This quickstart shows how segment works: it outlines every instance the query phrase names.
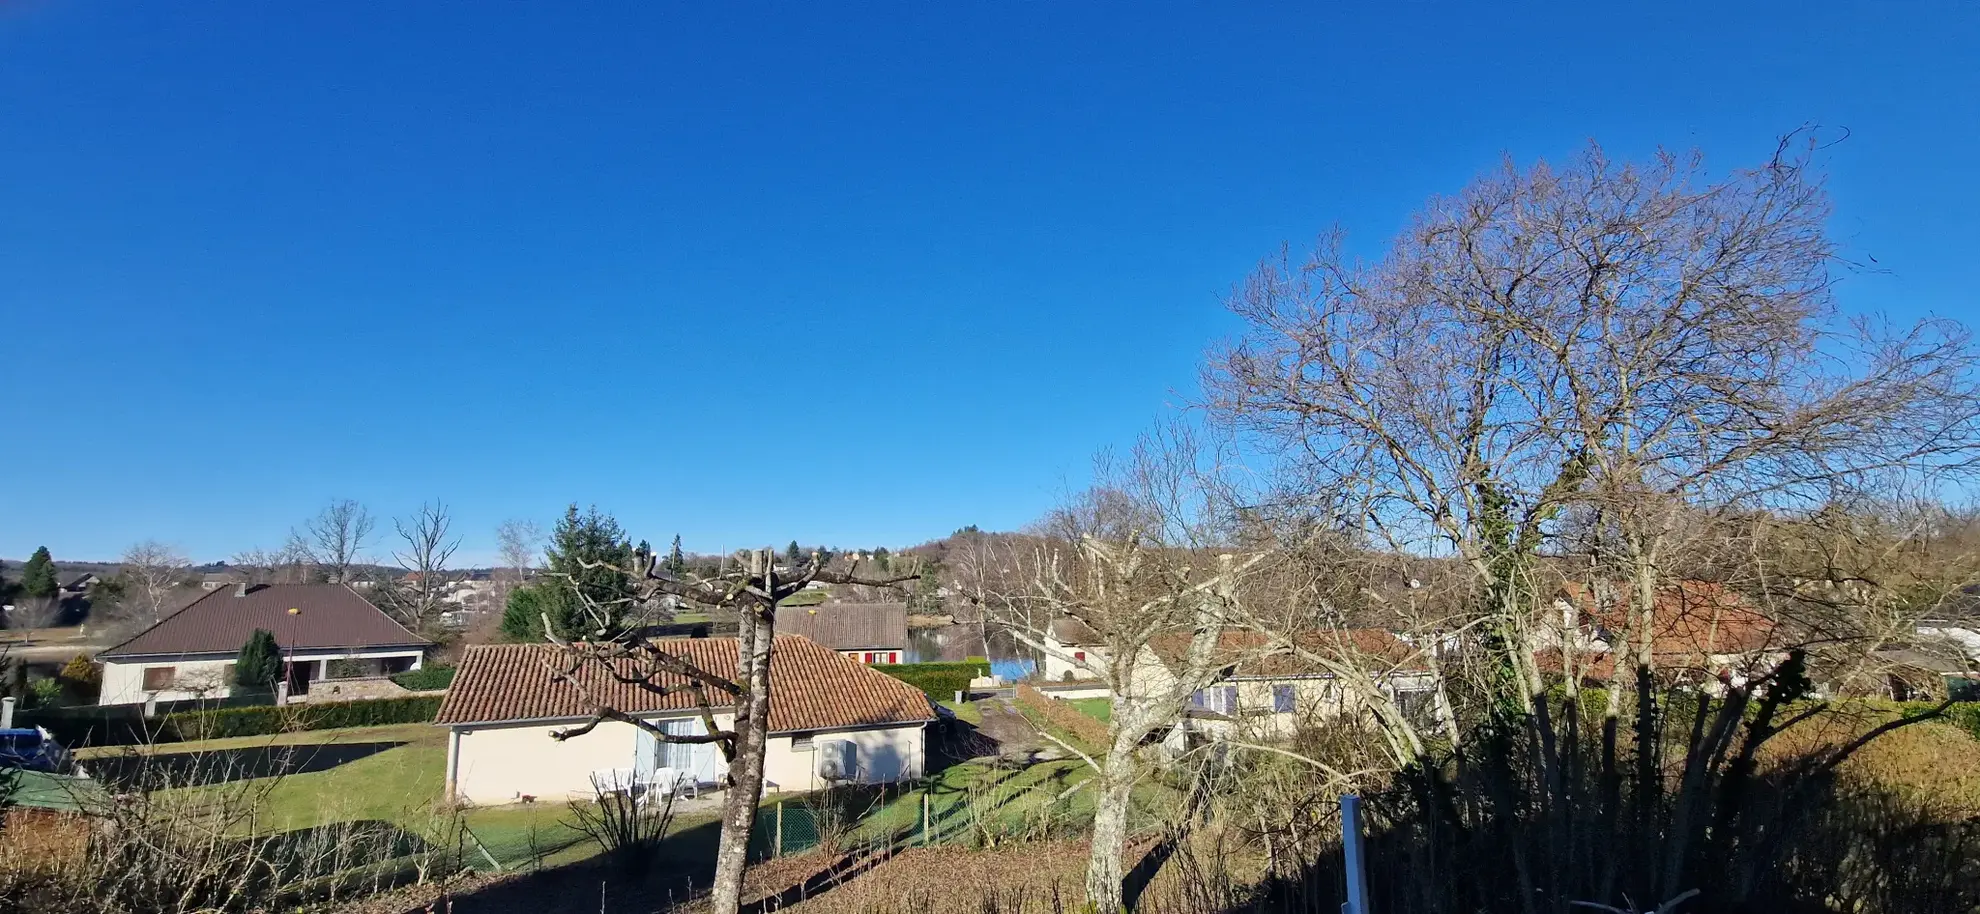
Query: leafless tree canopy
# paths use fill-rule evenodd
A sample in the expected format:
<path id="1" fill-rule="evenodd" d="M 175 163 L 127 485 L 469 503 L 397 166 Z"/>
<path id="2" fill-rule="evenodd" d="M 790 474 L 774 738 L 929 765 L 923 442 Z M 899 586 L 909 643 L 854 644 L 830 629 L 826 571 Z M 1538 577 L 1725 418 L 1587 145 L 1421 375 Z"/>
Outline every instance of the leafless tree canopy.
<path id="1" fill-rule="evenodd" d="M 145 540 L 129 547 L 122 558 L 120 571 L 127 590 L 126 606 L 137 613 L 144 624 L 155 623 L 162 617 L 171 600 L 171 591 L 187 579 L 190 562 L 185 556 L 172 547 L 154 540 Z"/>
<path id="2" fill-rule="evenodd" d="M 292 534 L 290 549 L 308 555 L 313 563 L 323 567 L 334 583 L 349 583 L 350 567 L 359 560 L 375 527 L 375 520 L 361 504 L 351 499 L 332 500 L 316 517 L 305 523 L 301 531 Z"/>
<path id="3" fill-rule="evenodd" d="M 450 533 L 451 519 L 446 504 L 436 501 L 422 506 L 412 517 L 394 519 L 394 528 L 403 545 L 392 553 L 400 567 L 406 571 L 406 577 L 393 584 L 388 592 L 390 604 L 398 616 L 411 628 L 417 630 L 434 622 L 440 608 L 447 583 L 445 579 L 448 563 L 459 545 L 459 539 Z"/>

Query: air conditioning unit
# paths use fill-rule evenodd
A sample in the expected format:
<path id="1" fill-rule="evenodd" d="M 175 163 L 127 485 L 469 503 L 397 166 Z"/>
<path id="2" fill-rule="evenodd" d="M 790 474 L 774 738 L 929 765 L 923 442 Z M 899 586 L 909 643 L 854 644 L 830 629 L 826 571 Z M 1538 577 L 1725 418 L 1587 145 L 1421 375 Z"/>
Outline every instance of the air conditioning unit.
<path id="1" fill-rule="evenodd" d="M 851 781 L 857 779 L 857 746 L 848 740 L 820 740 L 815 743 L 816 773 L 822 779 L 829 781 Z"/>

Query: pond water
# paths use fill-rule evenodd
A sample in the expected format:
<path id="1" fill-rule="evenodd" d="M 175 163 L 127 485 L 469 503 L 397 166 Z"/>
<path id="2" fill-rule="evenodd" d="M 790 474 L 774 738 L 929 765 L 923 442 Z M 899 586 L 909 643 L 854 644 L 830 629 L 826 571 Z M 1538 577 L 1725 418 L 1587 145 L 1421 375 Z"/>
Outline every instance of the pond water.
<path id="1" fill-rule="evenodd" d="M 1036 659 L 1032 651 L 1012 638 L 1009 632 L 997 627 L 990 627 L 987 647 L 979 627 L 972 624 L 958 624 L 933 628 L 909 630 L 906 662 L 958 662 L 973 656 L 989 656 L 993 674 L 1007 681 L 1025 678 L 1036 668 Z"/>

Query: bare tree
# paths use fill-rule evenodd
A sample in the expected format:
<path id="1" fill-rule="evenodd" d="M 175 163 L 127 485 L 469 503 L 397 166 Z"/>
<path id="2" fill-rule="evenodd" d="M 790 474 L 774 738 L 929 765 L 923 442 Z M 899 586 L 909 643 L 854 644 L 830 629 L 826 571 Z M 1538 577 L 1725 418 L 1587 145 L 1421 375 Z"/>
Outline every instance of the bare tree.
<path id="1" fill-rule="evenodd" d="M 359 560 L 375 526 L 375 520 L 361 504 L 352 499 L 337 499 L 332 501 L 315 517 L 305 523 L 301 531 L 292 533 L 289 548 L 308 556 L 313 563 L 324 567 L 333 583 L 349 583 L 350 569 Z"/>
<path id="2" fill-rule="evenodd" d="M 128 605 L 136 610 L 144 624 L 156 623 L 163 615 L 171 599 L 171 592 L 184 581 L 188 573 L 190 562 L 185 556 L 172 547 L 154 540 L 145 540 L 128 547 L 121 560 L 121 574 L 126 584 Z"/>
<path id="3" fill-rule="evenodd" d="M 60 597 L 24 597 L 17 598 L 12 610 L 7 617 L 8 628 L 27 631 L 52 627 L 60 620 L 62 613 Z"/>
<path id="4" fill-rule="evenodd" d="M 1401 714 L 1378 714 L 1402 762 L 1417 762 L 1427 829 L 1491 828 L 1507 856 L 1473 873 L 1475 895 L 1560 910 L 1574 899 L 1671 898 L 1686 884 L 1737 885 L 1746 892 L 1769 862 L 1726 819 L 1745 807 L 1741 829 L 1781 827 L 1741 802 L 1759 745 L 1816 712 L 1786 710 L 1805 683 L 1804 653 L 1699 690 L 1691 739 L 1666 753 L 1656 682 L 1671 587 L 1706 569 L 1779 615 L 1807 607 L 1772 595 L 1809 590 L 1755 547 L 1779 519 L 1811 516 L 1829 501 L 1885 486 L 1930 488 L 1971 470 L 1980 442 L 1974 356 L 1964 328 L 1934 320 L 1896 331 L 1837 318 L 1831 297 L 1838 260 L 1824 230 L 1829 203 L 1806 150 L 1786 144 L 1764 165 L 1710 180 L 1695 157 L 1619 166 L 1594 149 L 1567 168 L 1500 169 L 1450 199 L 1433 200 L 1379 262 L 1355 262 L 1331 235 L 1306 259 L 1270 261 L 1232 296 L 1250 331 L 1207 369 L 1211 411 L 1275 457 L 1288 500 L 1319 492 L 1347 507 L 1354 526 L 1377 551 L 1444 558 L 1468 579 L 1453 589 L 1466 598 L 1429 638 L 1453 638 L 1478 660 L 1471 672 L 1495 719 L 1484 746 L 1456 754 L 1455 784 Z M 1561 642 L 1570 700 L 1554 708 L 1534 649 L 1554 593 L 1566 577 L 1584 581 L 1627 612 L 1609 640 L 1610 703 L 1595 746 L 1578 727 L 1573 642 Z M 1495 809 L 1488 796 L 1532 790 L 1549 799 L 1537 810 Z M 1635 696 L 1633 766 L 1617 733 L 1626 689 Z M 1774 632 L 1806 644 L 1814 620 L 1786 618 Z M 1845 752 L 1811 762 L 1810 773 L 1832 770 Z M 1818 571 L 1816 591 L 1852 583 Z M 1288 648 L 1317 663 L 1329 659 L 1294 642 Z"/>
<path id="5" fill-rule="evenodd" d="M 1033 650 L 1085 672 L 1109 690 L 1111 705 L 1107 742 L 1099 758 L 1083 757 L 1097 770 L 1098 788 L 1086 880 L 1087 902 L 1097 910 L 1121 910 L 1130 799 L 1137 784 L 1158 766 L 1146 749 L 1151 737 L 1180 725 L 1191 695 L 1209 686 L 1228 668 L 1271 649 L 1263 640 L 1239 638 L 1246 588 L 1274 557 L 1265 551 L 1233 548 L 1230 523 L 1234 505 L 1215 453 L 1179 425 L 1144 439 L 1123 468 L 1102 468 L 1106 484 L 1080 495 L 1019 539 L 976 544 L 962 563 L 955 585 L 976 609 Z M 1070 627 L 1082 633 L 1076 640 L 1060 636 Z"/>
<path id="6" fill-rule="evenodd" d="M 816 554 L 797 566 L 778 566 L 776 549 L 755 550 L 711 577 L 670 573 L 644 545 L 634 552 L 630 568 L 617 569 L 635 582 L 632 594 L 609 603 L 598 602 L 574 585 L 571 590 L 583 603 L 587 641 L 559 642 L 552 619 L 543 619 L 548 638 L 559 646 L 560 664 L 551 664 L 550 673 L 573 686 L 593 708 L 588 722 L 552 733 L 558 741 L 583 736 L 604 721 L 623 721 L 660 740 L 679 743 L 714 743 L 729 761 L 711 905 L 715 914 L 732 914 L 739 910 L 749 836 L 762 795 L 768 728 L 771 653 L 778 606 L 814 581 L 846 585 L 880 586 L 918 579 L 918 571 L 882 578 L 859 576 L 857 559 L 840 568 L 827 568 Z M 663 595 L 736 614 L 738 621 L 736 674 L 731 678 L 713 673 L 668 650 L 636 624 Z M 618 680 L 663 694 L 686 691 L 694 695 L 706 733 L 698 736 L 676 735 L 590 696 L 578 672 L 589 664 Z M 714 717 L 719 700 L 733 715 L 731 728 L 720 730 Z M 608 566 L 586 562 L 586 568 Z"/>
<path id="7" fill-rule="evenodd" d="M 1567 169 L 1503 170 L 1479 180 L 1456 198 L 1434 200 L 1378 264 L 1355 263 L 1331 235 L 1304 262 L 1269 262 L 1233 296 L 1232 306 L 1252 327 L 1244 340 L 1215 358 L 1206 376 L 1213 411 L 1283 457 L 1290 490 L 1362 492 L 1365 531 L 1397 551 L 1452 555 L 1474 575 L 1499 665 L 1495 690 L 1514 714 L 1543 690 L 1529 652 L 1531 616 L 1553 589 L 1537 558 L 1562 535 L 1562 519 L 1578 505 L 1597 515 L 1609 548 L 1600 560 L 1627 582 L 1636 631 L 1648 631 L 1673 523 L 1694 507 L 1739 505 L 1780 511 L 1889 472 L 1943 472 L 1971 463 L 1980 434 L 1971 351 L 1962 328 L 1935 321 L 1892 335 L 1835 320 L 1831 300 L 1833 247 L 1822 232 L 1828 201 L 1807 162 L 1784 151 L 1764 166 L 1706 182 L 1698 160 L 1664 156 L 1644 167 L 1615 165 L 1595 149 Z M 1648 664 L 1648 638 L 1636 637 L 1637 659 Z"/>
<path id="8" fill-rule="evenodd" d="M 437 501 L 423 504 L 412 517 L 394 519 L 394 529 L 405 545 L 392 553 L 406 575 L 403 579 L 391 585 L 387 592 L 387 603 L 408 626 L 417 630 L 433 622 L 440 608 L 447 583 L 445 576 L 448 563 L 459 545 L 459 539 L 450 534 L 451 518 L 446 504 Z"/>

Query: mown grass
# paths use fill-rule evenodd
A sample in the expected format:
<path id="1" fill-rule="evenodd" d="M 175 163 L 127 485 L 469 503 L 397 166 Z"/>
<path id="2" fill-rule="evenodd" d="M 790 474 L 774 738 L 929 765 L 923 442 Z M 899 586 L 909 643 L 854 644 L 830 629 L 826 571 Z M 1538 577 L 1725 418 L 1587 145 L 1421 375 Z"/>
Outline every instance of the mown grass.
<path id="1" fill-rule="evenodd" d="M 1068 701 L 1075 709 L 1104 723 L 1111 722 L 1111 698 L 1088 698 L 1086 699 L 1073 699 Z"/>

